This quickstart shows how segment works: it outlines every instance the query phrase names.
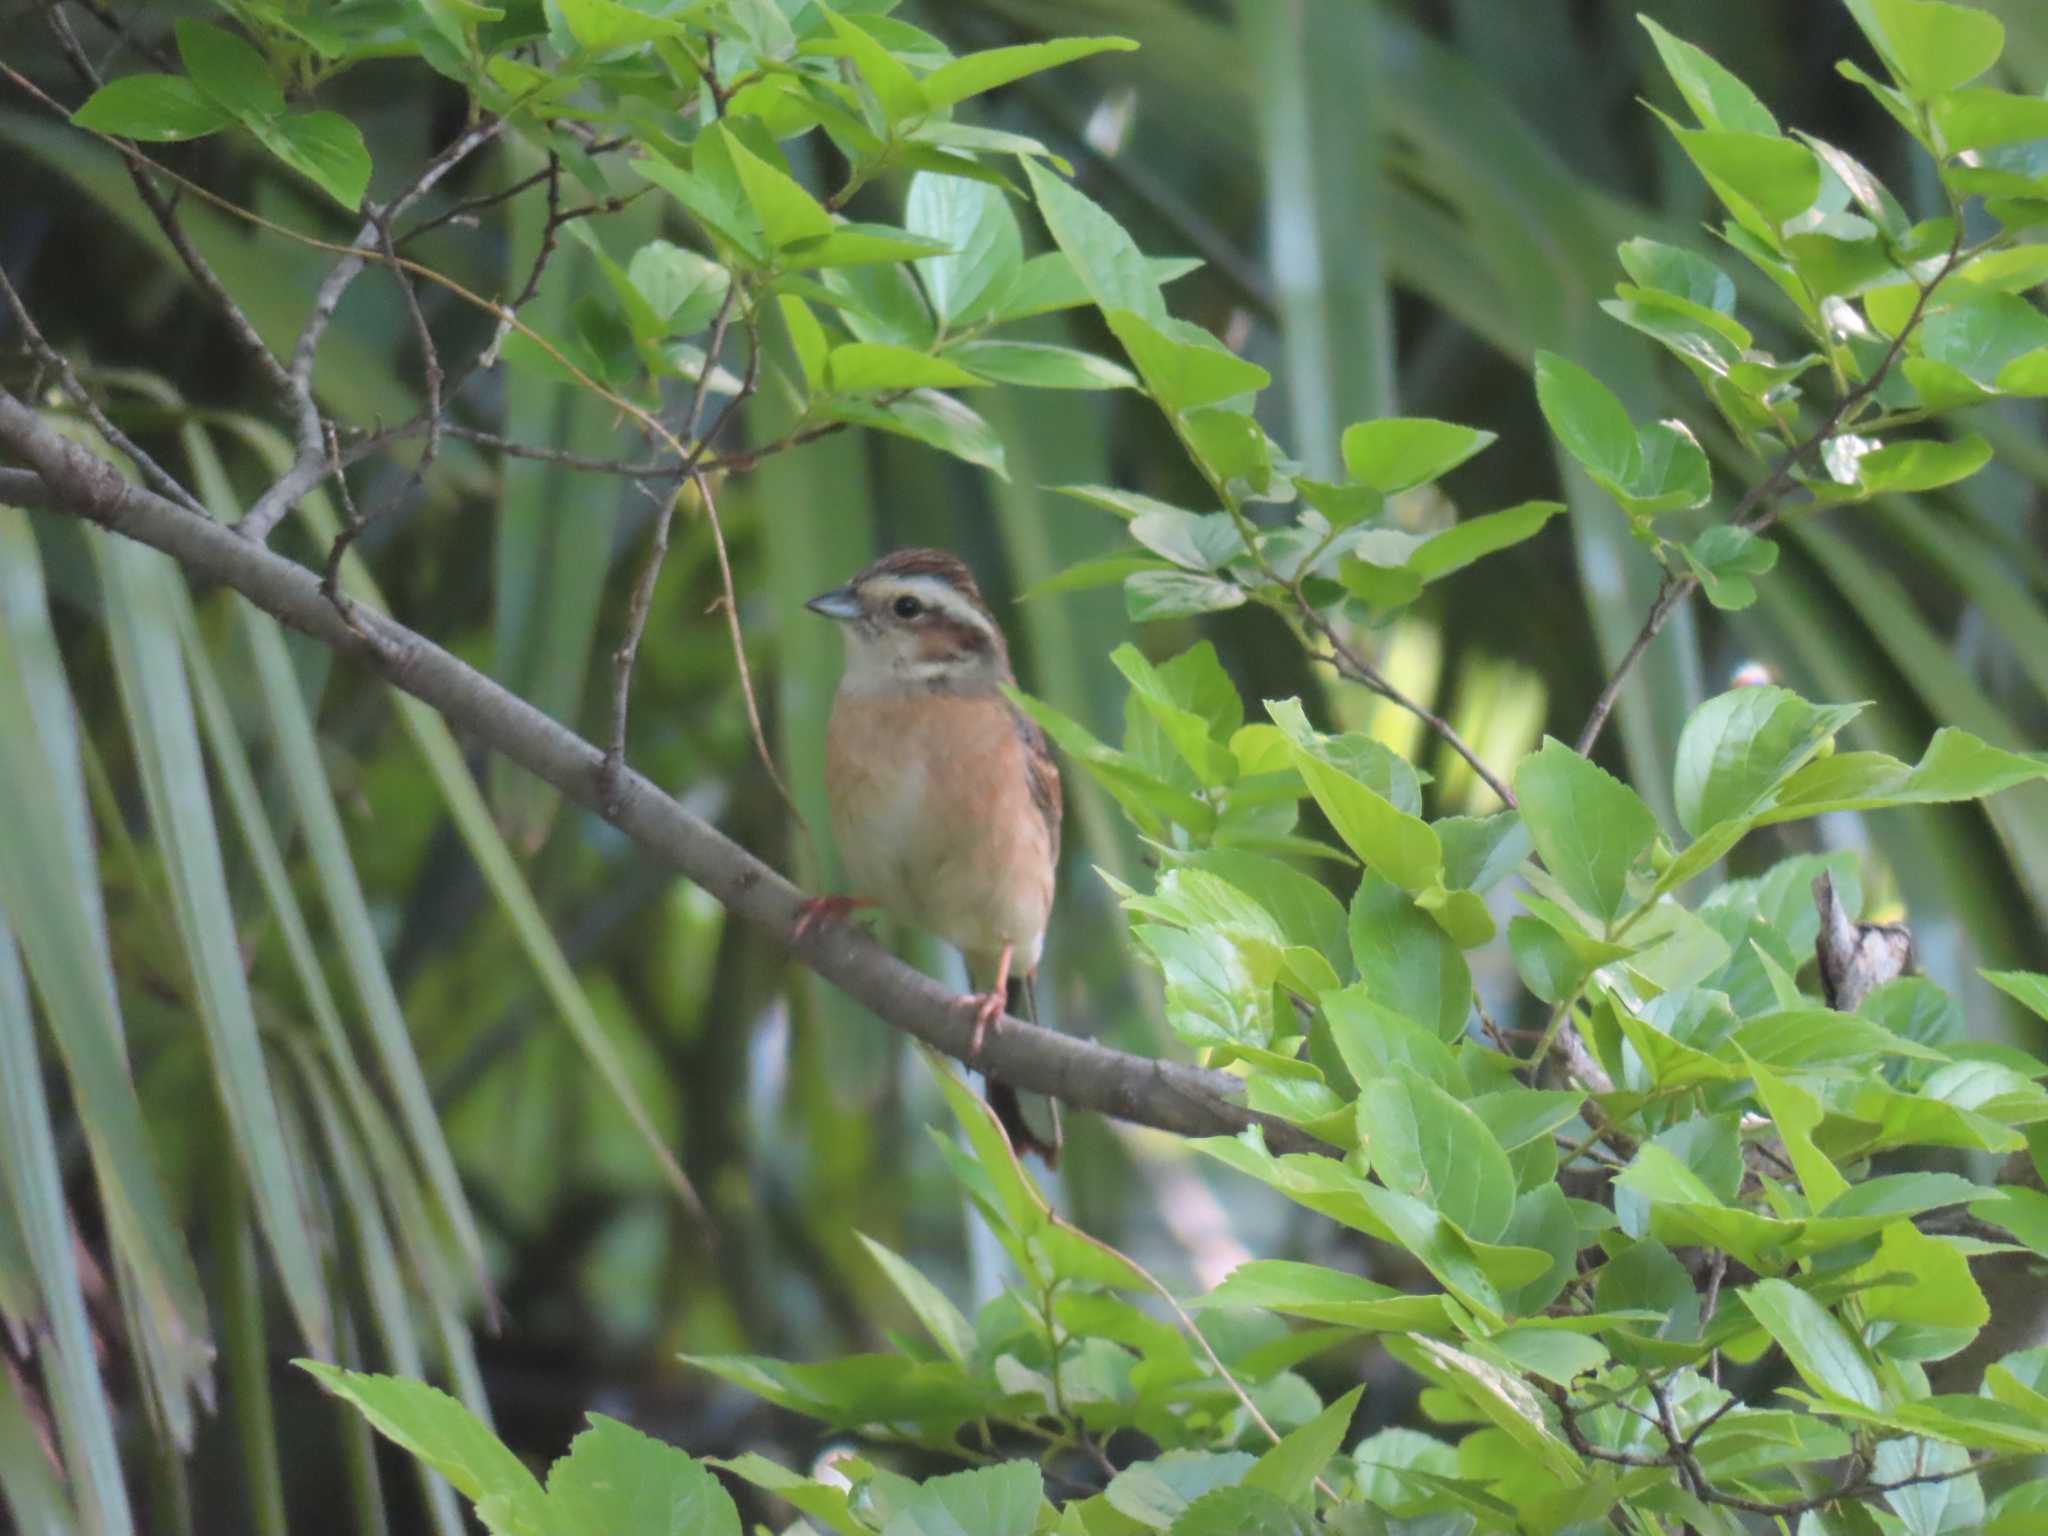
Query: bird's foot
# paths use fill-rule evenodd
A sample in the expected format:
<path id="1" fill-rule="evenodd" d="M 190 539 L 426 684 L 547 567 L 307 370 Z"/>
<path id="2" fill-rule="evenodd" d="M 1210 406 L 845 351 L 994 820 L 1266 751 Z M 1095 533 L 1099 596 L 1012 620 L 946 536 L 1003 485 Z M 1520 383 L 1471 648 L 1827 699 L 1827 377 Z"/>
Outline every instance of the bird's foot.
<path id="1" fill-rule="evenodd" d="M 800 942 L 813 927 L 822 922 L 842 922 L 856 909 L 876 905 L 872 899 L 843 895 L 825 895 L 807 899 L 799 904 L 797 919 L 792 932 L 792 942 Z"/>
<path id="2" fill-rule="evenodd" d="M 968 994 L 961 999 L 961 1003 L 973 1009 L 973 1025 L 968 1047 L 968 1060 L 978 1060 L 986 1037 L 990 1030 L 998 1025 L 1005 1013 L 1006 999 L 1005 991 L 997 990 L 988 993 Z"/>

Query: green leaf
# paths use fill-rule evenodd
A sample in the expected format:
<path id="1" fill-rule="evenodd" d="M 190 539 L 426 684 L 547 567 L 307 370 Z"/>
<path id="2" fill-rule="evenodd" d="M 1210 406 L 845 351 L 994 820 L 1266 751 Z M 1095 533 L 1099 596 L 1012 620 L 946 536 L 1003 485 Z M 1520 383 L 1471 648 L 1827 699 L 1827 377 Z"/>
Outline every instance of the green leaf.
<path id="1" fill-rule="evenodd" d="M 1396 1355 L 1424 1367 L 1428 1375 L 1464 1399 L 1522 1449 L 1535 1455 L 1549 1475 L 1570 1485 L 1584 1477 L 1584 1467 L 1578 1457 L 1551 1428 L 1542 1397 L 1496 1354 L 1491 1358 L 1476 1344 L 1464 1350 L 1431 1338 L 1419 1336 L 1408 1342 L 1414 1347 L 1395 1350 Z"/>
<path id="2" fill-rule="evenodd" d="M 203 94 L 185 77 L 160 74 L 140 74 L 121 77 L 97 89 L 71 116 L 70 121 L 79 127 L 146 142 L 176 142 L 204 136 L 225 128 L 235 121 L 233 115 Z"/>
<path id="3" fill-rule="evenodd" d="M 1387 798 L 1326 758 L 1297 700 L 1268 701 L 1268 711 L 1277 726 L 1287 735 L 1296 767 L 1340 838 L 1363 862 L 1402 890 L 1415 895 L 1440 885 L 1442 873 L 1442 850 L 1436 834 L 1425 822 L 1396 808 Z"/>
<path id="4" fill-rule="evenodd" d="M 264 56 L 247 42 L 224 29 L 182 19 L 174 24 L 178 50 L 195 87 L 236 118 L 277 116 L 285 111 L 285 99 Z"/>
<path id="5" fill-rule="evenodd" d="M 1984 798 L 2020 784 L 2048 778 L 2048 754 L 2006 752 L 1952 726 L 1937 731 L 1917 766 L 1877 752 L 1838 753 L 1809 763 L 1784 780 L 1770 804 L 1756 819 L 1762 825 L 1845 810 L 1866 810 Z"/>
<path id="6" fill-rule="evenodd" d="M 509 1518 L 508 1530 L 542 1535 L 553 1528 L 544 1491 L 517 1456 L 456 1399 L 424 1382 L 345 1370 L 315 1360 L 294 1361 L 332 1394 L 353 1404 L 377 1431 L 436 1470 L 475 1504 L 494 1499 Z"/>
<path id="7" fill-rule="evenodd" d="M 1574 902 L 1610 923 L 1631 907 L 1627 877 L 1659 835 L 1655 818 L 1634 791 L 1595 764 L 1548 737 L 1542 749 L 1518 764 L 1514 784 L 1523 822 L 1540 857 Z"/>
<path id="8" fill-rule="evenodd" d="M 1739 820 L 1767 806 L 1774 792 L 1812 759 L 1864 706 L 1856 705 L 1816 706 L 1783 688 L 1766 686 L 1736 689 L 1706 701 L 1689 717 L 1681 734 L 1674 778 L 1674 797 L 1681 825 L 1696 837 L 1717 824 Z"/>
<path id="9" fill-rule="evenodd" d="M 1133 624 L 1191 617 L 1241 606 L 1248 598 L 1244 589 L 1233 582 L 1179 571 L 1146 571 L 1129 576 L 1124 583 L 1127 615 Z"/>
<path id="10" fill-rule="evenodd" d="M 1270 382 L 1268 371 L 1232 353 L 1201 328 L 1167 318 L 1155 322 L 1135 312 L 1119 308 L 1104 310 L 1106 321 L 1127 352 L 1150 393 L 1169 411 L 1192 411 L 1264 389 Z"/>
<path id="11" fill-rule="evenodd" d="M 816 8 L 824 14 L 843 52 L 855 63 L 861 77 L 873 93 L 887 123 L 892 128 L 906 120 L 924 115 L 932 106 L 914 73 L 856 20 L 841 17 L 819 0 Z"/>
<path id="12" fill-rule="evenodd" d="M 2048 1022 L 2048 974 L 2020 971 L 2007 971 L 2003 972 L 1981 971 L 1983 978 Z"/>
<path id="13" fill-rule="evenodd" d="M 1409 555 L 1404 568 L 1428 584 L 1464 568 L 1475 561 L 1533 537 L 1554 516 L 1566 510 L 1561 502 L 1531 501 L 1503 510 L 1467 519 L 1424 539 Z"/>
<path id="14" fill-rule="evenodd" d="M 1779 554 L 1777 544 L 1735 524 L 1717 524 L 1684 547 L 1684 556 L 1713 606 L 1725 610 L 1739 610 L 1750 606 L 1757 596 L 1753 578 L 1774 569 Z"/>
<path id="15" fill-rule="evenodd" d="M 828 360 L 830 344 L 822 326 L 803 299 L 786 293 L 777 300 L 807 391 L 816 393 L 828 388 Z"/>
<path id="16" fill-rule="evenodd" d="M 1596 477 L 1625 484 L 1635 481 L 1640 468 L 1636 431 L 1619 399 L 1586 369 L 1554 353 L 1539 351 L 1536 355 L 1535 375 L 1539 406 L 1553 434 L 1574 458 Z"/>
<path id="17" fill-rule="evenodd" d="M 943 108 L 1013 81 L 1106 51 L 1131 51 L 1139 45 L 1131 39 L 1114 36 L 1086 38 L 1075 37 L 975 52 L 946 63 L 925 77 L 923 84 L 924 97 L 933 109 Z"/>
<path id="18" fill-rule="evenodd" d="M 1648 16 L 1638 15 L 1639 22 L 1649 34 L 1667 70 L 1703 128 L 1770 135 L 1779 133 L 1778 123 L 1749 87 L 1697 46 L 1672 35 Z"/>
<path id="19" fill-rule="evenodd" d="M 1371 998 L 1448 1041 L 1461 1037 L 1471 1005 L 1470 972 L 1460 947 L 1397 886 L 1370 871 L 1362 879 L 1351 906 L 1349 927 L 1355 964 Z"/>
<path id="20" fill-rule="evenodd" d="M 721 1484 L 705 1467 L 678 1448 L 655 1439 L 619 1421 L 592 1412 L 591 1427 L 574 1438 L 568 1452 L 549 1469 L 546 1503 L 557 1521 L 547 1528 L 586 1532 L 630 1532 L 637 1536 L 741 1536 L 738 1510 Z"/>
<path id="21" fill-rule="evenodd" d="M 881 1243 L 861 1233 L 854 1234 L 888 1276 L 940 1348 L 957 1363 L 965 1364 L 977 1348 L 973 1326 L 952 1302 L 922 1272 Z"/>
<path id="22" fill-rule="evenodd" d="M 880 1536 L 1031 1536 L 1036 1529 L 1042 1494 L 1042 1479 L 1038 1467 L 1030 1461 L 1011 1461 L 929 1479 L 886 1520 Z"/>
<path id="23" fill-rule="evenodd" d="M 913 177 L 903 217 L 909 231 L 944 243 L 950 253 L 918 260 L 915 268 L 941 327 L 998 306 L 1023 269 L 1021 234 L 1006 197 L 999 188 L 957 177 L 921 172 Z"/>
<path id="24" fill-rule="evenodd" d="M 1002 444 L 982 417 L 950 396 L 922 388 L 886 404 L 855 399 L 834 399 L 824 406 L 826 415 L 919 441 L 1008 479 Z"/>
<path id="25" fill-rule="evenodd" d="M 1338 1454 L 1365 1389 L 1361 1384 L 1331 1403 L 1310 1421 L 1290 1433 L 1260 1457 L 1257 1463 L 1245 1473 L 1241 1488 L 1264 1491 L 1289 1504 L 1307 1504 L 1326 1465 Z"/>
<path id="26" fill-rule="evenodd" d="M 1975 7 L 1930 0 L 1848 0 L 1848 7 L 1898 84 L 1912 95 L 1923 100 L 1966 84 L 1992 67 L 2002 53 L 2005 29 L 1996 18 Z"/>
<path id="27" fill-rule="evenodd" d="M 1341 452 L 1348 476 L 1388 496 L 1434 481 L 1469 459 L 1496 440 L 1497 434 L 1428 418 L 1389 418 L 1353 424 L 1342 433 Z"/>
<path id="28" fill-rule="evenodd" d="M 1732 314 L 1736 296 L 1733 282 L 1713 262 L 1693 252 L 1640 236 L 1617 247 L 1617 256 L 1635 284 L 1681 298 L 1696 306 L 1724 314 Z M 1645 26 L 1654 26 L 1645 18 Z"/>
<path id="29" fill-rule="evenodd" d="M 831 216 L 800 183 L 750 150 L 723 126 L 715 125 L 700 138 L 697 152 L 701 158 L 708 144 L 720 144 L 731 161 L 740 184 L 770 245 L 779 250 L 802 242 L 829 238 L 835 229 Z"/>
<path id="30" fill-rule="evenodd" d="M 245 125 L 274 156 L 315 184 L 351 213 L 361 208 L 373 168 L 359 128 L 347 118 L 325 111 L 265 120 L 245 120 Z"/>
<path id="31" fill-rule="evenodd" d="M 980 340 L 949 347 L 944 356 L 983 380 L 1035 388 L 1094 390 L 1137 387 L 1138 380 L 1122 366 L 1098 356 L 1062 346 L 1028 342 Z"/>
<path id="32" fill-rule="evenodd" d="M 1747 203 L 1773 230 L 1804 213 L 1816 202 L 1821 190 L 1821 167 L 1813 151 L 1798 141 L 1763 133 L 1681 128 L 1670 124 L 1674 137 L 1715 190 L 1740 218 Z"/>
<path id="33" fill-rule="evenodd" d="M 932 388 L 973 387 L 984 382 L 949 360 L 886 343 L 856 341 L 833 347 L 827 360 L 826 379 L 829 390 L 842 394 L 872 394 Z"/>
<path id="34" fill-rule="evenodd" d="M 1051 234 L 1089 296 L 1104 313 L 1126 310 L 1156 329 L 1168 319 L 1157 272 L 1122 226 L 1096 203 L 1055 174 L 1031 160 L 1024 165 L 1036 202 Z M 1027 279 L 1034 264 L 1026 264 Z"/>
<path id="35" fill-rule="evenodd" d="M 1515 1201 L 1515 1179 L 1505 1154 L 1480 1116 L 1436 1084 L 1404 1065 L 1393 1075 L 1363 1083 L 1358 1103 L 1361 1143 L 1376 1175 L 1391 1188 L 1414 1197 L 1440 1211 L 1468 1235 L 1482 1242 L 1496 1241 L 1506 1229 Z"/>
<path id="36" fill-rule="evenodd" d="M 661 16 L 612 0 L 556 0 L 569 32 L 580 48 L 595 53 L 667 39 L 689 37 L 689 30 L 677 19 Z"/>
<path id="37" fill-rule="evenodd" d="M 1448 1326 L 1442 1296 L 1405 1293 L 1339 1269 L 1294 1261 L 1258 1260 L 1240 1264 L 1219 1285 L 1191 1305 L 1200 1308 L 1259 1308 L 1319 1322 L 1371 1331 L 1442 1331 Z"/>
<path id="38" fill-rule="evenodd" d="M 1941 94 L 1932 102 L 1932 116 L 1944 147 L 1950 153 L 2027 142 L 2048 137 L 2048 99 L 1985 88 L 1967 88 Z"/>
<path id="39" fill-rule="evenodd" d="M 1295 1507 L 1263 1489 L 1246 1486 L 1219 1488 L 1201 1496 L 1171 1525 L 1169 1536 L 1318 1536 L 1319 1529 L 1305 1509 Z"/>
<path id="40" fill-rule="evenodd" d="M 1872 1409 L 1884 1409 L 1887 1400 L 1869 1357 L 1843 1324 L 1817 1301 L 1787 1281 L 1764 1278 L 1740 1292 L 1752 1315 L 1770 1334 L 1805 1382 L 1818 1393 L 1848 1400 Z"/>
<path id="41" fill-rule="evenodd" d="M 1990 461 L 1992 452 L 1989 442 L 1974 434 L 1959 441 L 1920 439 L 1897 443 L 1863 454 L 1856 462 L 1858 488 L 1866 495 L 1918 493 L 1947 486 L 1974 475 Z"/>
<path id="42" fill-rule="evenodd" d="M 1091 291 L 1067 253 L 1057 250 L 1027 259 L 992 318 L 1004 322 L 1082 306 L 1093 302 Z M 1201 262 L 1184 258 L 1137 258 L 1153 290 L 1200 267 Z"/>
<path id="43" fill-rule="evenodd" d="M 1148 1529 L 1164 1531 L 1198 1498 L 1216 1488 L 1237 1485 L 1256 1460 L 1249 1453 L 1170 1450 L 1159 1457 L 1124 1469 L 1113 1478 L 1105 1491 L 1109 1506 Z"/>

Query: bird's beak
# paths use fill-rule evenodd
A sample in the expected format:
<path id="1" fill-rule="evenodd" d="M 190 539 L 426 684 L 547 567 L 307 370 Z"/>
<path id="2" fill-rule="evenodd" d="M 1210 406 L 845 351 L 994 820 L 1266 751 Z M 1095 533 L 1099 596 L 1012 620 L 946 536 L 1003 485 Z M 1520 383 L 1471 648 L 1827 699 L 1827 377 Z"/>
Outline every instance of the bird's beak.
<path id="1" fill-rule="evenodd" d="M 845 621 L 860 617 L 861 607 L 851 588 L 843 586 L 823 593 L 807 601 L 804 606 L 811 611 L 831 619 Z"/>

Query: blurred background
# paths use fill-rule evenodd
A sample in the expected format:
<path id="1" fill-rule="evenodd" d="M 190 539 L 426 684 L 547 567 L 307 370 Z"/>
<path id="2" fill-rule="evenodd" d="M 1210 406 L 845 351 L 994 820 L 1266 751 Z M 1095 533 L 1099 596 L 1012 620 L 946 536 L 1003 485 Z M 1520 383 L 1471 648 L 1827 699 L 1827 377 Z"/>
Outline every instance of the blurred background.
<path id="1" fill-rule="evenodd" d="M 745 1351 L 811 1360 L 886 1344 L 907 1316 L 855 1233 L 886 1241 L 964 1302 L 1002 1285 L 1001 1257 L 971 1225 L 927 1130 L 944 1112 L 908 1044 L 552 792 L 405 716 L 384 689 L 312 646 L 264 636 L 197 592 L 187 665 L 213 671 L 224 737 L 246 743 L 247 787 L 277 823 L 276 868 L 224 833 L 227 872 L 295 1172 L 348 1243 L 323 1276 L 344 1353 L 482 1392 L 514 1446 L 553 1455 L 595 1407 L 706 1455 L 755 1448 L 802 1466 L 827 1447 L 817 1433 L 678 1363 L 678 1352 Z M 1053 34 L 1125 33 L 1142 44 L 992 95 L 981 120 L 1045 139 L 1152 253 L 1202 258 L 1169 302 L 1273 370 L 1267 430 L 1310 465 L 1332 466 L 1344 425 L 1387 413 L 1445 417 L 1501 435 L 1418 523 L 1554 496 L 1572 507 L 1536 539 L 1447 581 L 1375 641 L 1388 671 L 1504 770 L 1546 732 L 1572 737 L 1655 588 L 1622 517 L 1553 454 L 1527 375 L 1539 347 L 1571 355 L 1620 392 L 1638 421 L 1681 414 L 1701 430 L 1729 504 L 1761 471 L 1727 452 L 1688 377 L 1597 307 L 1619 274 L 1612 247 L 1637 234 L 1713 252 L 1708 193 L 1642 104 L 1676 107 L 1636 8 L 1727 63 L 1781 118 L 1858 156 L 1924 216 L 1931 180 L 1881 110 L 1832 68 L 1863 45 L 1833 0 L 907 0 L 897 13 L 962 51 Z M 840 642 L 800 604 L 892 545 L 944 544 L 975 565 L 1011 632 L 1024 687 L 1118 740 L 1125 687 L 1105 656 L 1128 637 L 1157 657 L 1210 638 L 1249 699 L 1304 695 L 1325 719 L 1373 729 L 1433 772 L 1431 815 L 1490 808 L 1470 770 L 1362 695 L 1337 695 L 1268 613 L 1132 632 L 1115 589 L 1014 600 L 1076 562 L 1123 546 L 1116 520 L 1045 487 L 1104 482 L 1194 505 L 1198 483 L 1149 405 L 1122 395 L 990 392 L 977 401 L 1004 444 L 1005 480 L 895 438 L 843 432 L 728 480 L 720 498 L 750 657 L 775 754 L 817 842 L 807 841 L 753 757 L 705 525 L 679 521 L 634 682 L 630 759 L 692 808 L 811 888 L 837 889 L 818 772 Z M 1642 666 L 1602 754 L 1667 812 L 1673 744 L 1687 709 L 1754 662 L 1815 699 L 1874 701 L 1844 741 L 1913 758 L 1944 722 L 2016 748 L 2048 737 L 2048 444 L 2039 403 L 2009 402 L 1976 414 L 1998 463 L 1950 492 L 1792 523 L 1754 609 L 1681 616 Z M 249 1197 L 222 1156 L 163 841 L 145 807 L 148 750 L 126 721 L 108 578 L 73 524 L 10 513 L 0 581 L 42 580 L 82 747 L 77 803 L 88 808 L 142 1122 L 229 1355 L 227 1405 L 273 1401 L 294 1531 L 356 1528 L 335 1489 L 380 1467 L 286 1358 L 305 1350 L 291 1313 L 254 1283 Z M 0 90 L 0 260 L 45 330 L 138 438 L 217 505 L 259 490 L 278 445 L 272 399 L 174 263 L 114 157 L 14 88 Z M 590 737 L 606 730 L 611 650 L 656 502 L 637 485 L 447 442 L 428 484 L 358 546 L 396 613 Z M 2037 786 L 1976 806 L 1827 819 L 1801 836 L 1866 850 L 1866 907 L 1908 916 L 1927 972 L 1958 992 L 1977 1035 L 2019 1030 L 1973 972 L 2048 956 L 2048 792 Z M 1074 1116 L 1058 1201 L 1185 1289 L 1211 1284 L 1241 1255 L 1333 1257 L 1338 1237 L 1165 1140 Z M 1101 871 L 1141 881 L 1146 853 L 1103 796 L 1071 770 L 1065 882 L 1041 995 L 1048 1021 L 1142 1052 L 1165 1049 L 1151 976 L 1134 963 Z M 190 1438 L 194 1458 L 139 1456 L 166 1528 L 234 1528 L 266 1493 L 234 1411 L 178 1419 L 164 1359 L 126 1352 L 106 1279 L 92 1298 L 126 1420 Z M 329 409 L 363 422 L 409 416 L 423 396 L 421 362 L 396 288 L 367 278 L 344 301 L 318 379 Z M 186 202 L 187 227 L 274 344 L 292 335 L 328 259 Z M 501 368 L 465 387 L 454 420 L 607 458 L 640 451 L 602 403 Z M 461 128 L 460 92 L 416 68 L 365 66 L 330 89 L 383 164 L 415 163 Z M 325 1007 L 417 1061 L 418 1106 L 364 1107 L 339 1066 L 308 1067 L 307 954 L 334 990 Z M 421 256 L 484 294 L 519 281 L 546 213 L 531 196 L 423 239 Z M 167 163 L 249 208 L 317 220 L 310 193 L 233 135 L 167 150 Z M 457 1259 L 465 1234 L 431 1168 L 412 1186 L 388 1139 L 424 1106 L 439 1120 L 504 1321 L 491 1330 Z M 35 0 L 0 20 L 0 56 L 69 107 L 82 98 Z M 2028 91 L 2048 83 L 2048 13 L 2034 0 L 1987 0 L 2008 29 L 2005 71 Z M 46 1073 L 82 1253 L 104 1253 L 76 1108 Z M 622 1075 L 710 1208 L 710 1231 L 690 1214 L 599 1067 Z M 527 317 L 547 331 L 597 277 L 588 252 L 565 247 Z M 490 339 L 476 313 L 429 287 L 422 297 L 443 355 L 470 357 Z M 506 145 L 453 177 L 442 207 L 526 176 L 537 161 Z M 649 198 L 599 222 L 620 256 L 667 228 Z M 255 680 L 282 655 L 318 737 L 290 725 Z M 1789 316 L 1765 285 L 1739 276 L 1744 320 L 1772 347 Z M 384 1462 L 393 1530 L 447 1517 Z M 77 9 L 85 45 L 111 73 L 147 64 Z M 353 478 L 363 505 L 399 490 L 407 464 L 371 460 Z M 117 7 L 145 43 L 202 6 Z M 1502 947 L 1475 960 L 1482 992 L 1507 1005 L 1514 980 Z M 1044 335 L 1116 353 L 1093 321 L 1051 317 Z M 0 376 L 20 388 L 34 370 L 0 317 Z M 338 841 L 296 797 L 322 774 L 332 790 Z M 772 388 L 737 427 L 756 443 L 777 432 Z M 905 954 L 957 978 L 951 954 L 904 934 Z M 1740 870 L 1813 844 L 1756 838 Z M 1332 1354 L 1310 1368 L 1336 1379 L 1360 1364 Z M 299 531 L 277 544 L 311 560 L 321 546 Z"/>

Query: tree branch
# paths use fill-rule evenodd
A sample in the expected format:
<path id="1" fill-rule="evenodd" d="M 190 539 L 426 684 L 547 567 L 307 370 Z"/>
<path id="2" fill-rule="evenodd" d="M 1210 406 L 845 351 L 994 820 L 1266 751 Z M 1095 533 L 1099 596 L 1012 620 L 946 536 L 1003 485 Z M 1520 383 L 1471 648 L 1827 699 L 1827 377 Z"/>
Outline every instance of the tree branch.
<path id="1" fill-rule="evenodd" d="M 599 816 L 606 814 L 600 778 L 605 753 L 426 638 L 360 603 L 346 616 L 322 595 L 317 574 L 228 528 L 197 516 L 125 479 L 112 464 L 72 443 L 10 394 L 0 390 L 0 449 L 33 474 L 0 469 L 0 494 L 79 518 L 168 553 L 193 577 L 229 586 L 282 622 L 348 655 L 445 716 L 449 722 Z M 799 942 L 793 936 L 803 892 L 631 769 L 620 775 L 617 809 L 606 818 L 645 851 L 697 883 L 731 912 L 770 931 L 806 964 L 891 1025 L 964 1062 L 972 1023 L 953 991 L 905 964 L 852 924 L 815 924 Z M 1005 1082 L 1081 1107 L 1183 1136 L 1230 1135 L 1256 1123 L 1277 1151 L 1334 1151 L 1285 1121 L 1244 1108 L 1241 1082 L 1231 1074 L 1127 1053 L 1010 1018 L 989 1034 L 977 1064 Z"/>

